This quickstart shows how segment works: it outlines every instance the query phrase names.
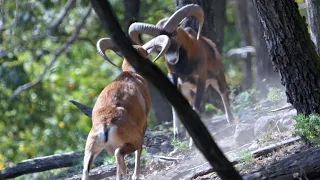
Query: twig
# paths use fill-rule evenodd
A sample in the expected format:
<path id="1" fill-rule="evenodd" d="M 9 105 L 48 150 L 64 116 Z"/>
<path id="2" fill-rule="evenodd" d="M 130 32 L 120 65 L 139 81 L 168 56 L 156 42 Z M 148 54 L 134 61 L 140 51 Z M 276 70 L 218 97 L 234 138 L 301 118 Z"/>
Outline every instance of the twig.
<path id="1" fill-rule="evenodd" d="M 268 111 L 271 112 L 275 112 L 284 110 L 289 109 L 290 110 L 294 108 L 292 105 L 287 105 L 285 106 L 274 110 Z"/>
<path id="2" fill-rule="evenodd" d="M 73 6 L 72 5 L 77 1 L 73 0 L 68 0 L 65 6 L 60 12 L 57 19 L 52 22 L 50 26 L 51 31 L 52 30 L 56 30 L 58 27 L 62 22 L 67 13 Z"/>
<path id="3" fill-rule="evenodd" d="M 58 51 L 55 52 L 52 58 L 48 64 L 46 65 L 44 70 L 37 79 L 25 84 L 18 87 L 13 93 L 10 97 L 9 100 L 11 101 L 18 96 L 21 92 L 29 89 L 34 86 L 38 84 L 42 81 L 44 77 L 56 61 L 57 59 L 69 46 L 71 44 L 75 41 L 77 37 L 80 32 L 81 28 L 84 24 L 86 19 L 89 15 L 91 11 L 92 8 L 90 4 L 89 7 L 84 14 L 80 20 L 74 32 L 73 33 L 61 47 Z"/>
<path id="4" fill-rule="evenodd" d="M 149 157 L 157 158 L 170 161 L 174 161 L 183 160 L 184 158 L 169 157 L 166 156 L 152 155 Z"/>

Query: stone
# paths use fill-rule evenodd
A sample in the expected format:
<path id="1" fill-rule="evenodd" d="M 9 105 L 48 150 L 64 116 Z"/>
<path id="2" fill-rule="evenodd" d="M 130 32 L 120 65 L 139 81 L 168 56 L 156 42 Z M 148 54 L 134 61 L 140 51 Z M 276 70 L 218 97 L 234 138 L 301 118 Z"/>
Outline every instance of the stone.
<path id="1" fill-rule="evenodd" d="M 254 140 L 254 130 L 252 125 L 251 124 L 247 124 L 241 123 L 236 126 L 234 137 L 234 140 L 237 146 L 240 146 L 248 143 Z"/>
<path id="2" fill-rule="evenodd" d="M 254 136 L 257 137 L 258 137 L 269 130 L 273 130 L 271 129 L 275 128 L 277 118 L 275 117 L 277 116 L 262 116 L 264 117 L 260 117 L 255 123 L 254 128 Z"/>

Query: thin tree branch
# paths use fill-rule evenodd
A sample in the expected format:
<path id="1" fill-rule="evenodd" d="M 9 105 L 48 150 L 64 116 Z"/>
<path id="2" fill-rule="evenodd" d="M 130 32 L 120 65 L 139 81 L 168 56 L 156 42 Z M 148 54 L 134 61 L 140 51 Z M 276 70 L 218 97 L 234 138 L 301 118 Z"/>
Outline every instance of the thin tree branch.
<path id="1" fill-rule="evenodd" d="M 168 79 L 159 68 L 147 59 L 140 56 L 133 48 L 125 34 L 122 30 L 108 1 L 104 0 L 90 0 L 96 13 L 101 21 L 104 29 L 107 30 L 116 46 L 118 46 L 124 56 L 133 67 L 145 77 L 152 82 L 157 89 L 161 92 L 174 107 L 176 109 L 181 121 L 185 126 L 194 141 L 195 145 L 196 145 L 219 175 L 222 180 L 238 180 L 242 179 L 233 166 L 224 155 L 212 138 L 207 129 L 201 121 L 197 113 L 192 108 L 184 97 L 172 83 Z"/>
<path id="2" fill-rule="evenodd" d="M 72 9 L 72 8 L 76 1 L 74 0 L 68 0 L 65 6 L 60 12 L 57 18 L 58 19 L 56 19 L 50 24 L 50 28 L 51 32 L 56 31 L 58 27 L 62 22 L 64 18 L 67 14 L 70 9 Z"/>
<path id="3" fill-rule="evenodd" d="M 74 42 L 79 34 L 81 29 L 90 13 L 92 8 L 90 4 L 89 7 L 84 14 L 80 20 L 74 32 L 73 33 L 61 47 L 58 51 L 55 52 L 52 58 L 49 63 L 45 66 L 44 70 L 37 79 L 25 84 L 18 87 L 13 93 L 10 97 L 10 101 L 11 101 L 15 98 L 23 91 L 27 90 L 36 85 L 40 83 L 56 61 L 61 54 Z"/>

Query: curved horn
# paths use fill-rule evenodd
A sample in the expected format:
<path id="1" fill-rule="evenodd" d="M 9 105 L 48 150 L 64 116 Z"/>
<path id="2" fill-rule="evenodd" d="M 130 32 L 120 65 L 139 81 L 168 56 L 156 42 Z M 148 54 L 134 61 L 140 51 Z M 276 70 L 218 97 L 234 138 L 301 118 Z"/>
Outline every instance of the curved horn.
<path id="1" fill-rule="evenodd" d="M 197 39 L 199 39 L 203 25 L 204 21 L 204 13 L 202 9 L 199 5 L 195 4 L 189 4 L 185 6 L 184 6 L 175 12 L 169 19 L 164 26 L 164 30 L 170 33 L 174 32 L 175 30 L 183 19 L 188 16 L 193 16 L 197 18 L 199 23 L 199 27 L 197 37 Z"/>
<path id="2" fill-rule="evenodd" d="M 158 27 L 163 28 L 165 23 L 167 22 L 169 18 L 167 17 L 164 18 L 158 21 L 159 22 L 155 25 Z"/>
<path id="3" fill-rule="evenodd" d="M 156 46 L 160 46 L 161 47 L 161 51 L 160 52 L 157 56 L 152 62 L 154 62 L 160 57 L 167 51 L 169 47 L 171 42 L 169 37 L 166 35 L 160 35 L 156 37 L 144 44 L 142 47 L 146 50 L 150 53 L 153 51 Z M 151 51 L 149 51 L 147 50 L 151 49 Z"/>
<path id="4" fill-rule="evenodd" d="M 160 33 L 160 28 L 155 26 L 155 25 L 150 24 L 146 23 L 135 22 L 130 25 L 128 32 L 129 36 L 131 37 L 133 41 L 139 45 L 141 45 L 140 41 L 139 40 L 139 34 L 144 33 L 154 36 L 158 36 Z"/>
<path id="5" fill-rule="evenodd" d="M 102 38 L 97 42 L 96 46 L 99 53 L 103 58 L 113 65 L 113 66 L 118 67 L 117 65 L 116 65 L 105 55 L 105 51 L 109 49 L 111 49 L 116 52 L 116 48 L 114 44 L 110 38 Z"/>

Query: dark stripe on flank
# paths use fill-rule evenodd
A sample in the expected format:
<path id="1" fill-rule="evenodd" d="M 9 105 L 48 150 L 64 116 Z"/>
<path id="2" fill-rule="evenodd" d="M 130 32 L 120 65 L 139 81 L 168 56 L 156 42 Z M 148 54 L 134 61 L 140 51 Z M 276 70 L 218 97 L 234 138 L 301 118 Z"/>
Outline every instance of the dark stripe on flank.
<path id="1" fill-rule="evenodd" d="M 104 142 L 105 144 L 108 140 L 108 136 L 109 128 L 110 127 L 106 126 L 104 128 L 105 132 L 104 130 L 105 139 L 104 137 Z"/>

